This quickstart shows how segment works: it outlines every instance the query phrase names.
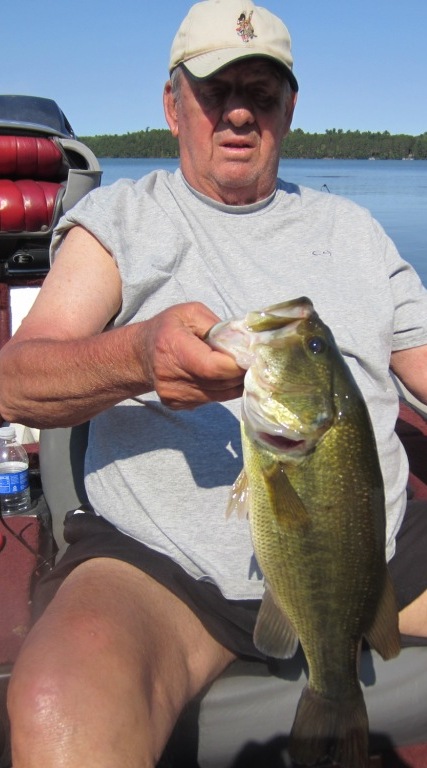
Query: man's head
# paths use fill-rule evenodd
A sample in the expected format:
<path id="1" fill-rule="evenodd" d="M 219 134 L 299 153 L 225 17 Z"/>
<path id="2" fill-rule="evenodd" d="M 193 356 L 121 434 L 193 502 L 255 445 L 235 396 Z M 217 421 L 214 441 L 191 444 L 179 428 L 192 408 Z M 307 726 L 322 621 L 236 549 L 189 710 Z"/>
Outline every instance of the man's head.
<path id="1" fill-rule="evenodd" d="M 282 139 L 289 131 L 296 99 L 297 82 L 293 74 L 289 35 L 283 23 L 267 10 L 256 6 L 249 0 L 204 0 L 191 8 L 173 42 L 170 62 L 171 80 L 166 84 L 164 98 L 166 119 L 173 134 L 179 138 L 181 168 L 186 179 L 194 188 L 215 200 L 237 205 L 259 201 L 268 196 L 275 188 Z"/>

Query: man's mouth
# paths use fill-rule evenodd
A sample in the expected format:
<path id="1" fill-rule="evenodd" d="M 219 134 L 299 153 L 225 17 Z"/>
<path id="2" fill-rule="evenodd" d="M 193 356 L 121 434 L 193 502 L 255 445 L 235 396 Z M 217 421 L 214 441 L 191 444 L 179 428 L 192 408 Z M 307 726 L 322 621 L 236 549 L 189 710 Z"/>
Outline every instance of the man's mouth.
<path id="1" fill-rule="evenodd" d="M 221 141 L 220 146 L 227 149 L 237 150 L 254 149 L 254 142 L 250 138 L 241 136 L 243 137 L 234 137 L 227 139 L 229 140 L 224 139 Z"/>
<path id="2" fill-rule="evenodd" d="M 239 149 L 252 148 L 252 145 L 248 142 L 235 142 L 229 141 L 231 142 L 226 142 L 221 145 L 228 148 Z"/>

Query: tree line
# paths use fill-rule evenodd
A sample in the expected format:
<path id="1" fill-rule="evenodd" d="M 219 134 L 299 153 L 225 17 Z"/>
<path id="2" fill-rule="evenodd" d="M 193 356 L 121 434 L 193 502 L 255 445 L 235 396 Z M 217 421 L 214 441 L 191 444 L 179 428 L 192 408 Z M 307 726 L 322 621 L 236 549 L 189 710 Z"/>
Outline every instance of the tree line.
<path id="1" fill-rule="evenodd" d="M 391 134 L 387 131 L 379 132 L 346 131 L 335 129 L 328 129 L 323 133 L 307 133 L 300 129 L 293 130 L 282 142 L 281 156 L 296 159 L 318 159 L 325 158 L 348 159 L 427 159 L 427 131 L 417 136 L 402 134 Z M 98 135 L 90 137 L 79 137 L 98 157 L 133 158 L 177 158 L 179 154 L 177 141 L 167 129 L 148 129 L 122 135 Z"/>

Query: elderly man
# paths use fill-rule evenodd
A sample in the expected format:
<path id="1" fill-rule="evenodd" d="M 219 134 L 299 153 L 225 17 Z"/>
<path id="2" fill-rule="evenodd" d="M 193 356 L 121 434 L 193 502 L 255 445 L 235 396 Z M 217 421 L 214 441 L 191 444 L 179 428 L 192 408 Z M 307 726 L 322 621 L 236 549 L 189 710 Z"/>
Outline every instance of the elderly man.
<path id="1" fill-rule="evenodd" d="M 247 0 L 207 0 L 192 7 L 174 39 L 163 104 L 170 129 L 179 140 L 181 168 L 174 174 L 158 171 L 137 182 L 127 180 L 93 192 L 62 220 L 52 242 L 53 265 L 34 307 L 1 356 L 1 411 L 6 418 L 45 428 L 92 420 L 86 464 L 86 484 L 93 511 L 67 516 L 68 552 L 39 590 L 39 605 L 49 603 L 28 637 L 14 671 L 10 691 L 14 768 L 105 768 L 154 766 L 184 705 L 239 655 L 259 656 L 251 637 L 264 586 L 253 564 L 253 552 L 247 523 L 224 519 L 228 491 L 242 464 L 238 422 L 244 372 L 226 355 L 207 347 L 203 336 L 216 321 L 305 293 L 334 332 L 368 403 L 376 433 L 387 494 L 387 553 L 399 600 L 402 633 L 427 637 L 427 571 L 424 564 L 426 523 L 413 517 L 405 535 L 395 538 L 405 527 L 407 460 L 393 430 L 399 405 L 388 375 L 390 366 L 422 400 L 427 401 L 427 296 L 418 278 L 369 214 L 345 200 L 277 180 L 281 141 L 289 131 L 298 90 L 287 29 L 277 17 Z M 416 579 L 403 578 L 413 566 Z"/>

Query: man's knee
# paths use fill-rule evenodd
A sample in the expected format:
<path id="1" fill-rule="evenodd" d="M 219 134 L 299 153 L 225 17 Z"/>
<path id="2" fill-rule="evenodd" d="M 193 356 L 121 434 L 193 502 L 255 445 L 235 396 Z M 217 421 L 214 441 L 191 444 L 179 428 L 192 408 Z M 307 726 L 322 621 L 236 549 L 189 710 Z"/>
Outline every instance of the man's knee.
<path id="1" fill-rule="evenodd" d="M 151 766 L 159 758 L 182 707 L 207 683 L 217 676 L 232 659 L 232 655 L 213 640 L 185 604 L 144 574 L 126 564 L 104 561 L 84 565 L 67 580 L 28 637 L 16 665 L 10 687 L 9 703 L 15 750 L 40 747 L 40 764 L 51 765 L 42 759 L 48 747 L 55 753 L 55 740 L 74 755 L 76 739 L 82 746 L 79 756 L 84 764 L 84 748 L 94 750 L 94 743 L 106 745 L 100 752 L 103 768 L 111 764 L 105 760 L 115 752 L 115 764 L 135 764 L 119 750 L 131 744 L 134 754 L 143 755 L 143 761 L 136 764 Z M 64 762 L 74 768 L 75 762 Z"/>
<path id="2" fill-rule="evenodd" d="M 26 743 L 31 744 L 35 753 L 42 749 L 49 753 L 49 742 L 60 740 L 64 723 L 59 723 L 62 709 L 61 702 L 64 695 L 62 680 L 44 665 L 32 664 L 24 650 L 15 665 L 8 688 L 7 706 L 10 720 L 14 757 L 14 765 L 19 767 L 21 758 L 25 766 L 25 757 Z"/>
<path id="3" fill-rule="evenodd" d="M 150 724 L 150 708 L 142 687 L 137 684 L 138 672 L 130 673 L 130 665 L 124 668 L 119 654 L 116 665 L 108 672 L 103 661 L 99 664 L 93 654 L 88 654 L 86 663 L 80 664 L 77 657 L 67 658 L 67 654 L 55 655 L 46 650 L 46 658 L 40 663 L 38 640 L 32 645 L 31 635 L 14 668 L 8 691 L 8 708 L 11 724 L 13 768 L 38 768 L 39 764 L 50 768 L 59 765 L 76 768 L 86 764 L 89 754 L 94 768 L 114 768 L 118 765 L 127 765 L 131 768 L 152 768 L 156 763 L 158 748 L 155 742 Z"/>

